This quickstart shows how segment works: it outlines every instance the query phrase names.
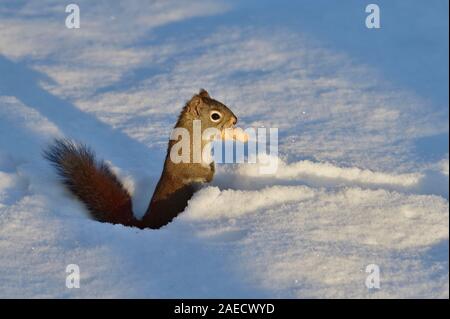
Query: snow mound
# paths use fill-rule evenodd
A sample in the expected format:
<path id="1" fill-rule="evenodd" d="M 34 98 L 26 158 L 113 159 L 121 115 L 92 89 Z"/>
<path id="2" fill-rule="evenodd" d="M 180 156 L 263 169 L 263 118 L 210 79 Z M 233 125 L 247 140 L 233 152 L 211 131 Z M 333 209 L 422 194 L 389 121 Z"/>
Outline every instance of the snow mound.
<path id="1" fill-rule="evenodd" d="M 389 82 L 392 68 L 382 63 L 369 67 L 355 58 L 350 48 L 336 49 L 310 28 L 297 28 L 272 20 L 269 27 L 229 18 L 229 10 L 254 13 L 253 3 L 243 8 L 207 0 L 179 1 L 116 1 L 109 3 L 80 0 L 82 27 L 76 31 L 64 28 L 64 6 L 57 0 L 28 1 L 1 0 L 0 15 L 0 297 L 41 298 L 90 298 L 123 297 L 127 298 L 264 297 L 308 298 L 332 297 L 371 298 L 449 298 L 448 256 L 449 214 L 448 191 L 448 148 L 442 152 L 442 140 L 448 144 L 448 102 L 443 107 L 414 87 Z M 218 165 L 216 179 L 194 195 L 183 213 L 161 230 L 141 230 L 91 221 L 82 205 L 63 188 L 53 169 L 42 159 L 42 150 L 56 137 L 66 137 L 86 143 L 111 164 L 133 196 L 136 215 L 142 215 L 160 174 L 170 130 L 185 100 L 204 86 L 212 96 L 226 103 L 238 116 L 241 127 L 278 127 L 279 135 L 278 169 L 272 175 L 260 175 L 258 164 Z M 379 35 L 393 46 L 382 46 L 394 58 L 405 52 L 395 39 L 410 38 L 412 30 L 419 30 L 414 39 L 440 54 L 442 41 L 430 41 L 429 31 L 449 30 L 444 21 L 428 15 L 405 28 L 387 28 Z M 366 288 L 366 267 L 373 263 L 380 267 L 381 289 Z M 66 288 L 66 266 L 74 263 L 80 267 L 80 289 Z M 415 58 L 429 56 L 408 47 L 403 68 L 416 70 Z M 340 4 L 332 13 L 349 22 L 355 17 Z M 297 10 L 295 20 L 314 24 L 307 11 Z M 366 51 L 367 38 L 355 31 L 355 45 Z M 419 77 L 417 87 L 437 86 Z M 435 7 L 418 3 L 407 8 L 428 8 L 432 14 Z"/>

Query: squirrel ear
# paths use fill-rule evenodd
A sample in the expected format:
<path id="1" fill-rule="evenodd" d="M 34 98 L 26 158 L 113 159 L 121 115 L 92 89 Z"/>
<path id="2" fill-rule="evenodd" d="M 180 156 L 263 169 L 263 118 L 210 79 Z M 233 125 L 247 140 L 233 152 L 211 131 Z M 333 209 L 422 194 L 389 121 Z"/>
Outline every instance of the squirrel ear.
<path id="1" fill-rule="evenodd" d="M 202 98 L 198 95 L 194 95 L 191 100 L 187 103 L 187 111 L 196 117 L 199 116 L 200 113 L 200 109 L 203 102 L 202 103 Z"/>
<path id="2" fill-rule="evenodd" d="M 209 94 L 206 90 L 202 88 L 202 90 L 201 88 L 198 95 L 202 97 L 205 97 L 210 98 Z"/>

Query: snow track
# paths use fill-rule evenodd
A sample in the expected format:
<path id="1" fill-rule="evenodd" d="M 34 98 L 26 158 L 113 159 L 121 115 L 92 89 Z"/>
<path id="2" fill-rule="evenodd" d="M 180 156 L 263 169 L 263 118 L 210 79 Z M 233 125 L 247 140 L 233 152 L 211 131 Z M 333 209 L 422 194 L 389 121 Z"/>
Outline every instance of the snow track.
<path id="1" fill-rule="evenodd" d="M 448 187 L 448 153 L 424 147 L 426 156 L 421 156 L 422 143 L 448 136 L 448 112 L 411 90 L 386 81 L 383 70 L 360 65 L 349 55 L 331 49 L 310 35 L 282 26 L 272 29 L 238 24 L 227 19 L 232 6 L 210 1 L 156 1 L 145 11 L 140 1 L 116 2 L 108 6 L 78 0 L 81 7 L 93 5 L 83 18 L 83 27 L 74 33 L 61 27 L 59 1 L 24 1 L 21 5 L 5 0 L 0 5 L 0 297 L 57 297 L 61 298 L 114 297 L 281 297 L 293 298 L 344 297 L 359 298 L 404 297 L 449 298 L 448 249 L 449 220 Z M 168 134 L 184 101 L 201 87 L 233 108 L 243 126 L 280 128 L 279 169 L 272 175 L 258 175 L 258 164 L 219 165 L 215 180 L 193 196 L 184 212 L 170 224 L 159 231 L 141 230 L 90 221 L 83 206 L 64 190 L 51 166 L 42 159 L 42 149 L 55 137 L 66 136 L 87 143 L 114 168 L 131 192 L 138 216 L 144 211 L 161 170 Z M 364 284 L 367 264 L 380 265 L 381 289 L 369 290 Z M 81 289 L 65 288 L 66 265 L 78 264 L 81 272 Z M 219 22 L 199 36 L 198 31 L 213 16 Z"/>

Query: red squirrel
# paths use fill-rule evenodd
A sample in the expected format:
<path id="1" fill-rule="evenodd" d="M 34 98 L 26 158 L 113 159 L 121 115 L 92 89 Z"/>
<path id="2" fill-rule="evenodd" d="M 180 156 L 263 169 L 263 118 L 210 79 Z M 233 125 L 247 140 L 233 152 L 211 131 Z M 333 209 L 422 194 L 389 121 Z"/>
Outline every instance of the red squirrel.
<path id="1" fill-rule="evenodd" d="M 142 219 L 136 219 L 133 213 L 131 196 L 118 178 L 104 161 L 96 159 L 94 152 L 85 145 L 75 143 L 66 139 L 57 139 L 49 148 L 44 151 L 44 157 L 52 163 L 65 186 L 71 192 L 86 206 L 91 216 L 97 221 L 143 228 L 157 229 L 167 224 L 185 209 L 188 201 L 201 184 L 211 182 L 215 171 L 214 161 L 207 165 L 193 161 L 186 162 L 175 163 L 170 156 L 172 148 L 177 142 L 176 140 L 169 140 L 167 152 L 162 173 L 145 214 Z M 238 119 L 229 108 L 222 103 L 210 97 L 205 90 L 201 89 L 199 93 L 194 95 L 184 106 L 173 129 L 184 128 L 190 133 L 191 147 L 193 143 L 193 120 L 200 120 L 202 133 L 207 128 L 215 128 L 222 132 L 226 129 L 233 128 Z M 202 151 L 205 146 L 205 142 L 202 138 L 201 147 Z"/>

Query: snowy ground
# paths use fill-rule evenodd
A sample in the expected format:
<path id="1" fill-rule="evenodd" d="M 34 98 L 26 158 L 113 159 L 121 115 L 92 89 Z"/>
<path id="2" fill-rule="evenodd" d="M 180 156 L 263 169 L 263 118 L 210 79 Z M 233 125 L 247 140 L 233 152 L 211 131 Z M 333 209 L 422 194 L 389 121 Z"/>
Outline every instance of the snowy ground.
<path id="1" fill-rule="evenodd" d="M 0 0 L 0 297 L 285 297 L 289 298 L 344 297 L 362 298 L 404 297 L 449 298 L 448 255 L 449 220 L 448 93 L 448 1 L 378 1 L 382 11 L 382 29 L 370 31 L 364 27 L 365 1 L 323 1 L 276 4 L 268 1 L 218 2 L 203 0 L 181 1 L 77 1 L 81 10 L 81 29 L 71 30 L 64 28 L 65 6 L 61 1 Z M 160 173 L 168 134 L 183 103 L 202 86 L 214 97 L 228 104 L 239 117 L 241 127 L 279 127 L 280 136 L 280 169 L 272 176 L 259 176 L 256 165 L 220 165 L 214 183 L 196 194 L 183 214 L 161 231 L 140 230 L 94 222 L 88 218 L 83 207 L 62 189 L 53 171 L 41 156 L 41 149 L 55 136 L 67 136 L 87 143 L 114 166 L 133 193 L 137 213 L 141 215 Z M 364 284 L 367 264 L 380 265 L 381 289 L 369 290 Z M 68 289 L 65 285 L 67 264 L 78 264 L 81 272 L 81 289 Z"/>

